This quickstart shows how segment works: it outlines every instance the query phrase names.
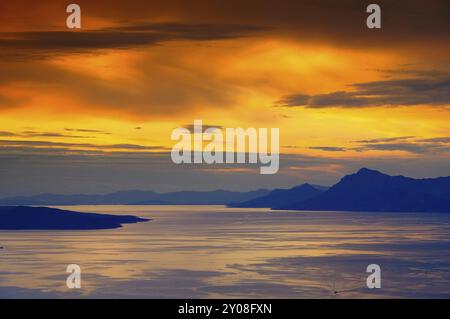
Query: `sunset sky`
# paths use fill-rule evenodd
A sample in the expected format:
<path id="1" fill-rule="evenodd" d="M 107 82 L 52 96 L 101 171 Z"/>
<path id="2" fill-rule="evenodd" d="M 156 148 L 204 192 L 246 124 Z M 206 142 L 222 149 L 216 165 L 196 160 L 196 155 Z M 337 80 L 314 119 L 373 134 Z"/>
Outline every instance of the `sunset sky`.
<path id="1" fill-rule="evenodd" d="M 160 191 L 225 189 L 242 190 L 293 186 L 304 182 L 331 185 L 343 175 L 365 166 L 396 175 L 401 174 L 414 177 L 450 176 L 450 1 L 375 1 L 382 7 L 382 29 L 366 28 L 366 8 L 370 1 L 257 0 L 123 1 L 73 1 L 82 7 L 82 30 L 68 30 L 65 23 L 67 1 L 0 1 L 0 8 L 0 197 L 44 193 L 103 193 L 127 189 L 139 189 Z M 171 132 L 176 127 L 193 125 L 194 119 L 202 119 L 204 124 L 220 127 L 280 128 L 280 170 L 277 175 L 260 176 L 259 166 L 239 165 L 173 165 L 170 159 Z"/>

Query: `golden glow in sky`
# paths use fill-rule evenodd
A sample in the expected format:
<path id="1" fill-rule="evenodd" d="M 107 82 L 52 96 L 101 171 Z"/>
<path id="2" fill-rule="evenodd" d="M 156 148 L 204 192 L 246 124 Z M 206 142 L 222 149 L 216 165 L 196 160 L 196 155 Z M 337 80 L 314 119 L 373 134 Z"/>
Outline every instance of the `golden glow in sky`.
<path id="1" fill-rule="evenodd" d="M 52 150 L 56 153 L 102 152 L 166 152 L 173 144 L 169 135 L 174 128 L 192 124 L 194 119 L 202 119 L 205 124 L 223 127 L 280 127 L 281 153 L 329 160 L 322 164 L 287 165 L 280 173 L 290 176 L 300 170 L 305 178 L 309 170 L 340 173 L 347 170 L 339 159 L 389 160 L 411 158 L 429 159 L 429 165 L 449 156 L 450 116 L 449 37 L 437 15 L 445 4 L 438 1 L 426 12 L 416 9 L 412 0 L 407 13 L 421 18 L 408 20 L 400 9 L 385 7 L 389 18 L 380 30 L 366 30 L 356 11 L 324 6 L 319 8 L 306 1 L 267 2 L 267 6 L 280 9 L 272 11 L 261 5 L 255 11 L 256 2 L 249 1 L 236 13 L 237 1 L 216 5 L 203 1 L 194 1 L 191 6 L 175 1 L 164 4 L 151 1 L 119 1 L 107 6 L 101 1 L 79 1 L 83 15 L 83 28 L 78 31 L 66 30 L 64 1 L 36 4 L 30 0 L 1 4 L 0 51 L 0 136 L 2 152 L 17 153 L 30 150 Z M 413 37 L 407 29 L 415 30 L 414 25 L 422 26 Z"/>

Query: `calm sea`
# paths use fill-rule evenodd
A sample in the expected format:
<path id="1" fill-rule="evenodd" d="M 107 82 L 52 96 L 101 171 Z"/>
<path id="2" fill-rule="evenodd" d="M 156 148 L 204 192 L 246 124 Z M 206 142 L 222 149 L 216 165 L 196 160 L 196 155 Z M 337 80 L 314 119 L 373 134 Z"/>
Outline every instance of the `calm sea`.
<path id="1" fill-rule="evenodd" d="M 450 297 L 450 214 L 420 214 L 313 212 L 283 212 L 260 209 L 234 209 L 217 206 L 68 206 L 59 208 L 88 212 L 128 214 L 151 218 L 151 222 L 127 225 L 120 229 L 85 231 L 0 231 L 0 277 L 0 298 L 26 297 L 31 298 L 101 298 L 105 297 L 140 298 L 311 298 Z M 77 263 L 81 268 L 81 289 L 69 290 L 66 285 L 66 266 Z M 369 264 L 378 264 L 381 268 L 381 289 L 368 289 L 366 285 L 366 269 Z"/>

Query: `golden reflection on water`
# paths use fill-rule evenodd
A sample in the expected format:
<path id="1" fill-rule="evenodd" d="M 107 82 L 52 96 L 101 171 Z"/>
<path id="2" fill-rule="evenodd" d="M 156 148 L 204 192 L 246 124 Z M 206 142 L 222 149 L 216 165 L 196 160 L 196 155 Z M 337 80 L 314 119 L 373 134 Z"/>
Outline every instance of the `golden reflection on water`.
<path id="1" fill-rule="evenodd" d="M 151 222 L 127 225 L 120 229 L 87 231 L 0 231 L 0 245 L 6 247 L 1 252 L 0 287 L 17 287 L 30 290 L 29 295 L 51 292 L 64 296 L 69 292 L 66 286 L 66 265 L 75 263 L 82 267 L 82 289 L 76 292 L 85 297 L 111 295 L 125 297 L 300 297 L 332 297 L 329 286 L 337 280 L 341 285 L 360 284 L 361 290 L 347 292 L 346 296 L 357 297 L 401 296 L 401 286 L 413 264 L 420 268 L 429 266 L 418 264 L 425 259 L 449 265 L 449 258 L 443 259 L 441 251 L 449 248 L 449 215 L 347 213 L 329 212 L 281 212 L 256 209 L 231 209 L 220 206 L 68 206 L 60 208 L 78 211 L 134 215 L 151 218 Z M 393 286 L 390 291 L 369 292 L 364 290 L 365 260 L 382 261 L 388 264 Z M 440 280 L 448 283 L 448 268 L 434 275 Z M 421 244 L 433 246 L 435 257 L 432 250 L 423 251 Z M 0 297 L 11 288 L 0 289 Z"/>

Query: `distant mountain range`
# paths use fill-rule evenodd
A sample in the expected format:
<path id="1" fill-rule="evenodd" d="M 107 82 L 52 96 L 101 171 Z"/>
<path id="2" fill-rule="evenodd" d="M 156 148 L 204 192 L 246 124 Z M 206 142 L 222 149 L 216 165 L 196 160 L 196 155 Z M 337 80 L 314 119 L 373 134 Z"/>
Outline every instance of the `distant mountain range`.
<path id="1" fill-rule="evenodd" d="M 415 179 L 402 176 L 390 176 L 375 170 L 362 168 L 357 173 L 345 176 L 338 183 L 326 190 L 322 190 L 308 184 L 304 184 L 290 189 L 280 190 L 275 190 L 264 196 L 240 203 L 228 205 L 234 207 L 265 207 L 282 210 L 337 211 L 362 211 L 385 212 L 450 212 L 450 177 L 446 177 L 423 179 Z"/>
<path id="2" fill-rule="evenodd" d="M 345 176 L 336 184 L 326 191 L 306 200 L 292 201 L 272 208 L 278 209 L 299 210 L 305 210 L 362 211 L 387 212 L 450 212 L 450 177 L 446 177 L 422 179 L 415 179 L 402 176 L 389 176 L 378 171 L 362 168 L 357 173 Z"/>
<path id="3" fill-rule="evenodd" d="M 81 194 L 75 195 L 43 194 L 32 196 L 26 196 L 12 197 L 0 199 L 0 205 L 8 206 L 15 205 L 113 205 L 225 205 L 229 203 L 248 201 L 268 194 L 270 190 L 260 189 L 260 190 L 245 192 L 237 192 L 222 190 L 209 191 L 205 192 L 195 191 L 185 191 L 166 193 L 158 193 L 150 191 L 142 191 L 136 190 L 124 191 L 101 195 L 85 195 Z"/>
<path id="4" fill-rule="evenodd" d="M 288 189 L 276 189 L 271 191 L 263 189 L 247 192 L 237 192 L 221 190 L 203 192 L 197 191 L 186 191 L 166 193 L 158 193 L 150 191 L 125 191 L 102 195 L 66 195 L 46 194 L 24 197 L 13 197 L 0 199 L 0 205 L 8 206 L 19 205 L 141 205 L 227 205 L 231 207 L 254 208 L 267 208 L 284 210 L 333 211 L 415 212 L 450 212 L 450 177 L 415 179 L 402 176 L 390 176 L 375 170 L 362 168 L 358 172 L 345 176 L 336 184 L 330 188 L 314 185 L 304 184 Z"/>

